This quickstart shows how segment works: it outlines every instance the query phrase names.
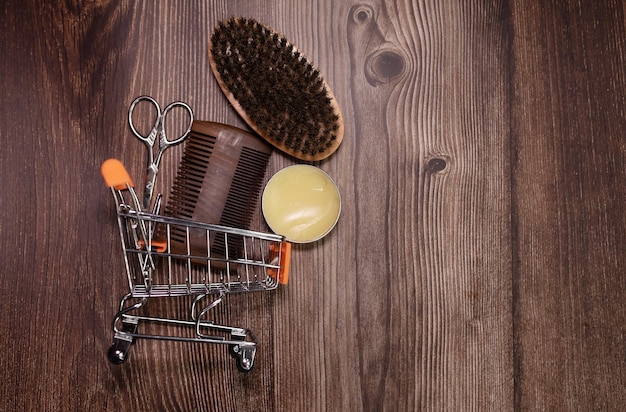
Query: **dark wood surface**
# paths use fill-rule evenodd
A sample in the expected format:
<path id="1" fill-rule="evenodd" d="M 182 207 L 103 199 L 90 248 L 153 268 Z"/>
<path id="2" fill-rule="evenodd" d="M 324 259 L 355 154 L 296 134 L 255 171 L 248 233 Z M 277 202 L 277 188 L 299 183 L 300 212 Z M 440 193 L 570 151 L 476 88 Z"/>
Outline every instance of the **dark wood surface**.
<path id="1" fill-rule="evenodd" d="M 626 400 L 626 214 L 626 3 L 618 1 L 346 1 L 47 2 L 7 0 L 0 7 L 0 43 L 3 98 L 0 114 L 0 163 L 1 195 L 0 335 L 4 348 L 0 362 L 0 410 L 281 410 L 375 411 L 448 410 L 623 410 Z M 217 21 L 236 15 L 252 16 L 283 33 L 311 58 L 331 85 L 345 116 L 346 134 L 341 149 L 319 165 L 339 183 L 344 207 L 337 228 L 316 244 L 294 246 L 290 284 L 272 293 L 232 295 L 216 309 L 216 320 L 252 328 L 260 343 L 254 371 L 241 374 L 224 347 L 140 340 L 125 365 L 111 365 L 105 357 L 112 338 L 111 321 L 126 284 L 112 201 L 98 171 L 102 160 L 118 156 L 139 181 L 144 174 L 144 150 L 127 127 L 127 108 L 134 97 L 147 93 L 164 104 L 180 99 L 192 105 L 197 118 L 245 127 L 218 88 L 208 66 L 207 40 Z M 165 155 L 160 189 L 166 192 L 183 149 L 178 146 Z M 276 152 L 269 163 L 273 172 L 296 161 Z M 157 302 L 170 314 L 185 303 Z"/>

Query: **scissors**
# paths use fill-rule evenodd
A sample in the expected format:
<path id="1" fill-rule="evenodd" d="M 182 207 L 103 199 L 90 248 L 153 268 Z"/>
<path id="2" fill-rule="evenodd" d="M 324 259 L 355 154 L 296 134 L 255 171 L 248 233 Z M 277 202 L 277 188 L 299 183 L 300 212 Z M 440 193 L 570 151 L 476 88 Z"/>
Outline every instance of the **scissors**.
<path id="1" fill-rule="evenodd" d="M 184 141 L 189 135 L 193 122 L 193 111 L 187 104 L 179 101 L 171 103 L 162 110 L 156 100 L 149 96 L 139 96 L 131 104 L 129 110 L 128 119 L 131 130 L 138 139 L 144 143 L 148 151 L 147 170 L 145 188 L 143 196 L 143 206 L 145 210 L 149 210 L 152 200 L 154 187 L 159 166 L 163 153 L 170 147 L 178 144 Z M 154 124 L 150 133 L 146 136 L 138 132 L 134 126 L 132 117 L 136 105 L 142 101 L 147 101 L 151 103 L 156 110 L 156 118 Z M 169 111 L 177 107 L 181 107 L 186 110 L 189 116 L 189 125 L 185 132 L 180 136 L 173 140 L 169 140 L 166 134 L 166 118 Z M 158 143 L 157 140 L 157 134 L 159 134 Z M 157 149 L 155 154 L 155 144 Z"/>

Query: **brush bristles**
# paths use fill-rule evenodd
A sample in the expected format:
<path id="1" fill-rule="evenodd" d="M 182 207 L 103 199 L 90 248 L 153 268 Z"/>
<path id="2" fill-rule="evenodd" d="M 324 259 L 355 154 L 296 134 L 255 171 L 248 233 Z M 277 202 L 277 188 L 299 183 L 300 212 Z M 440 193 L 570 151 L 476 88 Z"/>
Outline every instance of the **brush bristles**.
<path id="1" fill-rule="evenodd" d="M 312 161 L 324 159 L 332 154 L 339 146 L 343 138 L 343 122 L 340 110 L 330 89 L 318 71 L 297 48 L 282 36 L 254 20 L 243 18 L 233 18 L 218 25 L 211 37 L 209 58 L 213 72 L 220 86 L 235 108 L 252 129 L 276 147 L 300 159 Z"/>

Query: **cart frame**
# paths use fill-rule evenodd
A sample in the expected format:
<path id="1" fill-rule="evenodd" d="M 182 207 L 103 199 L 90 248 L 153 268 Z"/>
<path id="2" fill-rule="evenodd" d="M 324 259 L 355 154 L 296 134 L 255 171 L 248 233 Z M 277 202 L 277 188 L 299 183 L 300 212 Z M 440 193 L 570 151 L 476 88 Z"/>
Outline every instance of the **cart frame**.
<path id="1" fill-rule="evenodd" d="M 157 196 L 151 213 L 143 211 L 132 181 L 122 164 L 117 159 L 109 159 L 102 165 L 102 173 L 115 201 L 117 218 L 129 290 L 122 298 L 113 321 L 113 343 L 108 352 L 109 361 L 122 364 L 127 359 L 131 344 L 137 339 L 150 339 L 227 345 L 240 370 L 249 371 L 253 368 L 257 342 L 249 329 L 217 324 L 207 319 L 209 312 L 224 300 L 226 294 L 275 290 L 280 283 L 287 283 L 291 246 L 283 236 L 159 215 L 161 196 Z M 139 310 L 153 298 L 189 296 L 191 300 L 186 318 L 157 317 L 140 315 Z M 139 326 L 143 323 L 180 326 L 187 332 L 174 335 L 167 333 L 141 333 Z M 201 249 L 190 242 L 192 236 L 197 239 L 199 232 L 207 240 Z M 178 236 L 179 244 L 182 232 L 182 246 L 172 250 L 172 238 Z M 217 254 L 214 245 L 218 243 L 224 245 Z"/>

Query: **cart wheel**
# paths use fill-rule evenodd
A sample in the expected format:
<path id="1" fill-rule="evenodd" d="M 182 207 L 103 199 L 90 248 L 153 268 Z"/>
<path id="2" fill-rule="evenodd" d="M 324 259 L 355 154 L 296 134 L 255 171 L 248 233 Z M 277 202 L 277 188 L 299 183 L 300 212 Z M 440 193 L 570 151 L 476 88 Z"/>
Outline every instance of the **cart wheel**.
<path id="1" fill-rule="evenodd" d="M 126 342 L 114 341 L 113 345 L 109 348 L 107 356 L 110 362 L 114 364 L 120 364 L 124 363 L 127 359 L 129 346 Z"/>
<path id="2" fill-rule="evenodd" d="M 252 347 L 237 345 L 229 345 L 229 351 L 236 360 L 236 365 L 238 369 L 242 372 L 250 372 L 254 365 L 254 359 L 256 351 L 256 347 Z"/>
<path id="3" fill-rule="evenodd" d="M 236 365 L 239 371 L 247 373 L 251 371 L 254 365 L 254 364 L 249 362 L 249 361 L 244 362 L 244 360 L 240 358 L 239 357 L 236 361 Z"/>

